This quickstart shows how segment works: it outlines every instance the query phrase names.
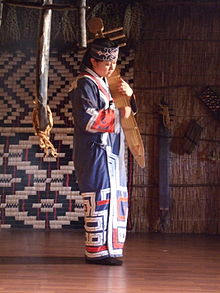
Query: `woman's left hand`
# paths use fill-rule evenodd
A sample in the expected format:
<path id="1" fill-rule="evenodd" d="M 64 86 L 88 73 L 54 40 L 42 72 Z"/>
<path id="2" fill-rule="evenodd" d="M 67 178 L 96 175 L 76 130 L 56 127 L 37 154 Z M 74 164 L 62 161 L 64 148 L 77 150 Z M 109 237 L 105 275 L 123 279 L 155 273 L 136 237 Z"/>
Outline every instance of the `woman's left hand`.
<path id="1" fill-rule="evenodd" d="M 118 87 L 118 91 L 122 94 L 128 97 L 131 97 L 133 95 L 133 91 L 127 82 L 125 82 L 121 77 Z"/>

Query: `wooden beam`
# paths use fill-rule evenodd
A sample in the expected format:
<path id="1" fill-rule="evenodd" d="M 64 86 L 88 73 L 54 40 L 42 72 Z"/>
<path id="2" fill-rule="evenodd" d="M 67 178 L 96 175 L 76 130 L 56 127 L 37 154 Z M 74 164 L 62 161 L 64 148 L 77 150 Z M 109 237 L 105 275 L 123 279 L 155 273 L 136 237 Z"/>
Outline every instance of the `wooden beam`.
<path id="1" fill-rule="evenodd" d="M 36 71 L 36 87 L 35 108 L 33 114 L 33 122 L 35 130 L 35 134 L 39 136 L 40 142 L 40 146 L 44 151 L 46 158 L 50 153 L 53 157 L 57 157 L 57 153 L 53 145 L 50 141 L 50 132 L 52 128 L 53 124 L 52 112 L 51 111 L 48 104 L 48 84 L 49 62 L 50 41 L 52 12 L 51 8 L 46 10 L 41 10 L 39 32 L 38 45 Z M 53 0 L 43 0 L 43 5 L 53 5 Z"/>
<path id="2" fill-rule="evenodd" d="M 19 7 L 36 9 L 45 10 L 51 9 L 52 10 L 75 10 L 79 9 L 79 6 L 75 5 L 67 4 L 66 5 L 62 4 L 44 4 L 33 2 L 28 2 L 22 1 L 18 2 L 13 0 L 3 0 L 2 2 L 5 4 L 12 6 L 16 6 Z"/>
<path id="3" fill-rule="evenodd" d="M 119 27 L 105 32 L 103 32 L 103 34 L 104 36 L 108 34 L 114 33 L 119 31 L 123 30 L 123 27 Z"/>
<path id="4" fill-rule="evenodd" d="M 147 5 L 152 6 L 198 6 L 196 7 L 200 6 L 209 7 L 220 8 L 220 4 L 218 0 L 216 1 L 182 1 L 166 1 L 168 2 L 160 1 L 157 2 L 153 1 L 149 1 L 148 3 L 146 2 Z"/>
<path id="5" fill-rule="evenodd" d="M 48 125 L 47 104 L 48 80 L 49 62 L 50 40 L 52 11 L 50 9 L 41 11 L 38 41 L 37 63 L 36 66 L 37 67 L 36 74 L 36 100 L 38 106 L 39 124 L 39 130 L 44 131 Z M 52 4 L 53 0 L 44 0 L 44 4 Z"/>
<path id="6" fill-rule="evenodd" d="M 3 4 L 2 0 L 0 0 L 0 28 L 1 26 L 2 21 L 3 9 Z"/>
<path id="7" fill-rule="evenodd" d="M 86 0 L 80 0 L 79 14 L 80 26 L 80 40 L 79 44 L 81 48 L 86 48 L 87 46 L 87 42 L 86 25 Z"/>

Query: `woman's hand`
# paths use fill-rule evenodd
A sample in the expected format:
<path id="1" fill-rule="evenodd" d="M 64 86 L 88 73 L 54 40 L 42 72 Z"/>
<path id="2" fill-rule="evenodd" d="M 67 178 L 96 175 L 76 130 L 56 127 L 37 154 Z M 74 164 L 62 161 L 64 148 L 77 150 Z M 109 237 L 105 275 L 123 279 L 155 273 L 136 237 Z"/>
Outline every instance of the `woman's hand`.
<path id="1" fill-rule="evenodd" d="M 128 119 L 131 114 L 131 107 L 127 106 L 124 107 L 120 108 L 119 109 L 121 118 Z"/>
<path id="2" fill-rule="evenodd" d="M 133 91 L 127 82 L 126 82 L 121 78 L 120 77 L 120 81 L 118 85 L 118 91 L 122 94 L 130 98 L 133 94 Z"/>

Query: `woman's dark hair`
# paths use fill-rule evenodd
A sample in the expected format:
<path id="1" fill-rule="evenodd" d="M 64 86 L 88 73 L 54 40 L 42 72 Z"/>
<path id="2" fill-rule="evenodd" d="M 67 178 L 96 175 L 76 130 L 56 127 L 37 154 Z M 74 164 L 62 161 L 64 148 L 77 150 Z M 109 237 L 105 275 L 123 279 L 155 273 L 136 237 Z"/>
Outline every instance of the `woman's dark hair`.
<path id="1" fill-rule="evenodd" d="M 80 71 L 84 71 L 86 66 L 87 67 L 91 69 L 92 69 L 92 65 L 90 61 L 91 57 L 91 52 L 90 48 L 91 48 L 93 44 L 96 45 L 102 46 L 106 48 L 116 48 L 118 45 L 114 42 L 107 38 L 97 38 L 90 44 L 83 57 L 80 68 Z M 103 62 L 101 60 L 95 59 L 99 62 Z"/>

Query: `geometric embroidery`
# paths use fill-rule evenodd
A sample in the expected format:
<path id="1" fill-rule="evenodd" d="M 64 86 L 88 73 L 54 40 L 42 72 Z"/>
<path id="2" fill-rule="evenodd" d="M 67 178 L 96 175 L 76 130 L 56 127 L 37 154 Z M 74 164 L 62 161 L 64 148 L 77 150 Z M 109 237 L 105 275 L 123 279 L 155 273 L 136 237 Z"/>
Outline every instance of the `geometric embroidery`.
<path id="1" fill-rule="evenodd" d="M 116 217 L 111 218 L 112 224 L 108 223 L 108 215 L 110 212 L 109 198 L 110 196 L 110 188 L 101 190 L 100 201 L 95 202 L 96 193 L 82 193 L 85 211 L 85 228 L 86 242 L 85 240 L 86 248 L 86 255 L 89 257 L 101 257 L 105 255 L 108 255 L 109 251 L 107 249 L 106 243 L 108 243 L 108 248 L 112 247 L 111 254 L 113 251 L 119 253 L 123 247 L 125 239 L 126 229 L 126 222 L 127 214 L 123 217 L 120 215 L 122 208 L 126 213 L 127 209 L 127 197 L 122 198 L 123 191 L 118 193 L 117 203 L 118 207 Z M 107 228 L 109 233 L 112 228 L 112 241 L 108 238 L 107 242 Z M 101 205 L 103 208 L 99 209 Z"/>
<path id="2" fill-rule="evenodd" d="M 26 53 L 19 51 L 13 52 L 0 52 L 0 59 L 0 228 L 15 228 L 19 227 L 28 228 L 53 229 L 68 228 L 83 228 L 84 222 L 84 214 L 83 201 L 79 191 L 75 175 L 72 155 L 73 149 L 73 129 L 72 106 L 68 96 L 69 87 L 78 74 L 82 57 L 82 53 L 61 53 L 54 50 L 50 54 L 48 96 L 48 103 L 52 111 L 54 126 L 51 132 L 51 139 L 58 153 L 58 158 L 44 158 L 44 154 L 40 148 L 38 137 L 34 135 L 34 130 L 32 125 L 33 101 L 35 97 L 35 83 L 36 57 L 33 52 Z M 119 56 L 118 64 L 123 77 L 132 87 L 133 79 L 133 52 Z"/>
<path id="3" fill-rule="evenodd" d="M 95 199 L 96 197 L 96 193 L 82 193 L 83 198 L 85 211 L 85 231 L 86 239 L 85 243 L 87 247 L 87 251 L 86 252 L 87 256 L 93 257 L 93 248 L 97 247 L 101 247 L 105 245 L 107 240 L 107 218 L 109 210 L 109 204 L 106 204 L 105 210 L 97 211 L 96 207 L 99 206 L 99 202 L 96 203 Z M 103 190 L 102 195 L 102 201 L 108 202 L 110 189 L 106 189 L 108 190 Z M 98 256 L 100 257 L 108 254 L 108 250 L 104 249 L 103 250 L 99 248 L 99 252 L 96 252 L 96 257 Z M 104 193 L 106 196 L 106 198 L 103 197 Z"/>

